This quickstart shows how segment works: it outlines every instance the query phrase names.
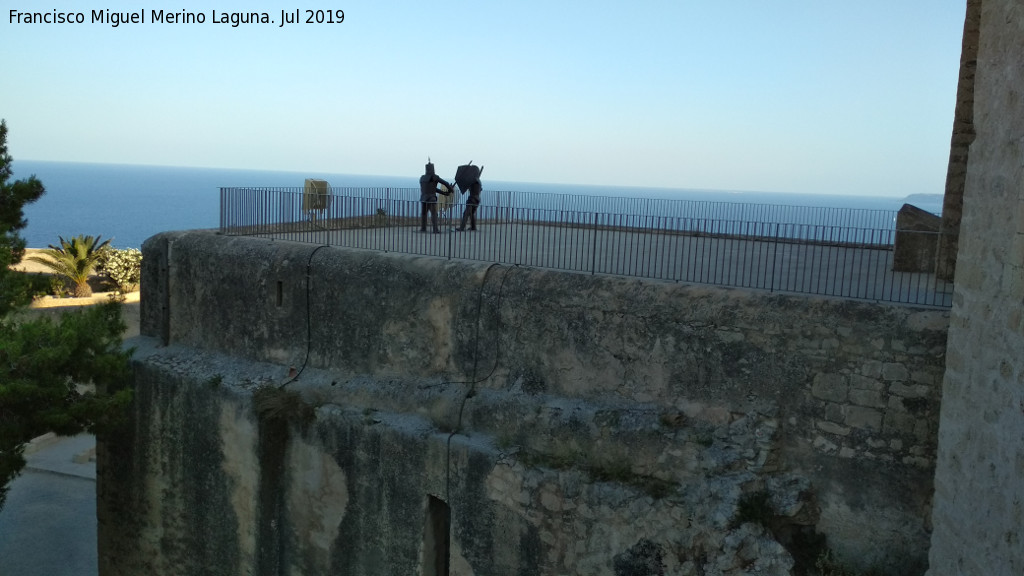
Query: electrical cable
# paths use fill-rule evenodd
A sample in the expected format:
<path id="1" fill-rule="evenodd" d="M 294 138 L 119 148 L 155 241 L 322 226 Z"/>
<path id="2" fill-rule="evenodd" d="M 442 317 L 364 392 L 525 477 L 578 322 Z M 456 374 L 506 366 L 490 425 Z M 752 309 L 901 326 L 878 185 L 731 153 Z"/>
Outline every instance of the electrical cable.
<path id="1" fill-rule="evenodd" d="M 451 463 L 451 440 L 461 427 L 464 410 L 467 400 L 474 396 L 476 385 L 489 379 L 495 372 L 500 362 L 500 325 L 495 338 L 495 359 L 490 371 L 481 378 L 476 378 L 480 357 L 480 326 L 483 314 L 483 297 L 489 275 L 494 268 L 501 265 L 493 262 L 486 270 L 478 292 L 477 312 L 473 338 L 474 342 L 472 379 L 468 381 L 448 381 L 443 384 L 468 384 L 470 388 L 461 400 L 455 429 L 447 436 L 446 445 L 445 502 L 450 501 Z M 305 357 L 300 368 L 293 377 L 278 386 L 280 390 L 298 379 L 308 364 L 312 343 L 311 310 L 311 288 L 312 260 L 316 253 L 330 245 L 319 245 L 309 255 L 306 267 L 306 317 L 307 337 Z M 511 268 L 506 268 L 499 285 L 496 307 L 500 309 L 504 287 Z"/>
<path id="2" fill-rule="evenodd" d="M 500 362 L 500 341 L 501 331 L 499 326 L 495 339 L 495 359 L 490 371 L 482 378 L 477 379 L 476 375 L 479 361 L 479 336 L 480 324 L 482 319 L 483 295 L 489 273 L 499 263 L 492 263 L 486 271 L 478 293 L 477 317 L 474 330 L 474 359 L 472 375 L 473 379 L 469 381 L 448 381 L 443 384 L 467 384 L 471 387 L 463 397 L 460 404 L 457 421 L 454 429 L 450 432 L 446 441 L 445 501 L 450 502 L 451 462 L 451 441 L 461 428 L 464 409 L 467 401 L 475 395 L 475 386 L 489 379 L 495 372 Z M 497 296 L 496 308 L 500 310 L 504 285 L 511 268 L 507 268 L 502 277 Z M 518 263 L 512 268 L 518 268 Z"/>
<path id="3" fill-rule="evenodd" d="M 318 245 L 310 254 L 307 261 L 306 270 L 306 316 L 307 338 L 305 357 L 300 368 L 293 377 L 278 386 L 278 389 L 282 389 L 289 384 L 297 380 L 307 366 L 310 354 L 312 340 L 311 323 L 311 265 L 313 257 L 320 249 L 329 247 L 329 245 Z"/>

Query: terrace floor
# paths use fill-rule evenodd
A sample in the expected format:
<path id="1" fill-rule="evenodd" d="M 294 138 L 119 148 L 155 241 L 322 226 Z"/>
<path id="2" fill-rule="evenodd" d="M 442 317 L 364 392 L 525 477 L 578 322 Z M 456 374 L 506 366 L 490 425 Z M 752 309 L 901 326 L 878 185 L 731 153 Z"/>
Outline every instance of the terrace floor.
<path id="1" fill-rule="evenodd" d="M 418 225 L 407 222 L 372 225 L 331 229 L 305 224 L 302 231 L 264 232 L 256 235 L 303 242 L 458 259 L 462 259 L 565 270 L 573 272 L 641 277 L 687 283 L 707 284 L 938 307 L 951 306 L 953 284 L 936 279 L 932 273 L 892 272 L 893 249 L 891 245 L 817 243 L 780 238 L 697 235 L 655 230 L 559 226 L 542 224 L 481 222 L 477 231 L 456 232 L 457 222 L 451 217 L 442 219 L 441 233 L 420 232 Z"/>

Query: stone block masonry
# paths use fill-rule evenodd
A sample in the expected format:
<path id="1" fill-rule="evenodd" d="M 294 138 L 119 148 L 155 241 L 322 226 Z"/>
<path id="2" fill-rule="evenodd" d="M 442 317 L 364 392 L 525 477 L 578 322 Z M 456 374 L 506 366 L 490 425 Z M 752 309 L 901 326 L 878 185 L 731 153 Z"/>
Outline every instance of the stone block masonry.
<path id="1" fill-rule="evenodd" d="M 934 529 L 930 558 L 930 575 L 1024 575 L 1024 338 L 1021 322 L 1024 298 L 1024 97 L 1024 6 L 1017 0 L 969 0 L 964 45 L 966 55 L 970 41 L 974 40 L 977 62 L 970 93 L 962 96 L 972 101 L 974 137 L 966 167 L 953 305 L 950 329 L 935 485 Z M 967 38 L 973 25 L 974 38 Z"/>
<path id="2" fill-rule="evenodd" d="M 927 548 L 935 446 L 948 316 L 946 311 L 479 264 L 192 232 L 159 234 L 145 244 L 141 336 L 138 340 L 135 433 L 103 442 L 98 456 L 101 493 L 123 497 L 100 502 L 102 572 L 109 575 L 229 559 L 223 573 L 437 573 L 446 563 L 452 574 L 626 574 L 645 569 L 687 574 L 787 574 L 821 536 L 847 565 L 904 574 L 922 573 Z M 190 529 L 202 506 L 215 506 L 217 521 L 199 538 Z M 445 525 L 452 536 L 445 550 L 437 549 Z"/>
<path id="3" fill-rule="evenodd" d="M 959 241 L 970 150 L 976 134 L 974 122 L 975 112 L 975 79 L 977 70 L 982 0 L 967 0 L 955 107 L 949 156 L 943 202 L 942 218 L 935 270 L 937 278 L 949 281 L 954 279 L 958 254 Z"/>

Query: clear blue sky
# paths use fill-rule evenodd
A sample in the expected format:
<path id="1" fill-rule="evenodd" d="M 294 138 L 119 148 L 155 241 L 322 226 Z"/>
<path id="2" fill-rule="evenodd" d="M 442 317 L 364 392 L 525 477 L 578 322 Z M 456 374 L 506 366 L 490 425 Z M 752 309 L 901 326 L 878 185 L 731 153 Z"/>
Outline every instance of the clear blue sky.
<path id="1" fill-rule="evenodd" d="M 508 2 L 344 0 L 304 4 L 283 1 L 181 0 L 174 2 L 7 1 L 0 22 L 0 116 L 8 120 L 10 152 L 17 159 L 239 168 L 417 176 L 429 154 L 443 173 L 469 160 L 486 166 L 486 175 L 494 180 L 900 196 L 913 193 L 942 193 L 954 110 L 965 0 L 683 0 L 638 2 Z M 85 12 L 86 24 L 11 24 L 8 9 Z M 344 23 L 278 25 L 282 10 L 344 9 Z M 212 23 L 213 12 L 267 11 L 275 24 L 232 26 Z M 89 24 L 92 9 L 145 11 L 146 24 Z M 150 24 L 152 9 L 202 11 L 206 24 Z"/>

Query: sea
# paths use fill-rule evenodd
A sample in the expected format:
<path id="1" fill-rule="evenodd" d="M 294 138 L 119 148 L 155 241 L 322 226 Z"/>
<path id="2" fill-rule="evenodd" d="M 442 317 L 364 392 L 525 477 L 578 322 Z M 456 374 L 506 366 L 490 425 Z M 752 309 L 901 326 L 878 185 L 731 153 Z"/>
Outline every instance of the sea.
<path id="1" fill-rule="evenodd" d="M 28 224 L 22 233 L 29 247 L 45 247 L 75 235 L 90 235 L 112 240 L 111 245 L 120 248 L 139 248 L 148 237 L 163 231 L 216 228 L 219 224 L 219 192 L 221 187 L 301 187 L 306 178 L 325 179 L 333 187 L 370 187 L 417 188 L 419 175 L 385 176 L 279 171 L 14 160 L 12 166 L 15 179 L 36 175 L 46 187 L 46 195 L 24 209 Z M 906 202 L 934 213 L 941 213 L 942 194 L 917 194 L 907 197 L 893 197 L 741 191 L 551 184 L 524 182 L 489 181 L 484 179 L 484 195 L 488 190 L 571 195 L 684 200 L 744 204 L 886 210 L 896 211 Z M 410 191 L 412 201 L 418 198 L 418 192 Z"/>

